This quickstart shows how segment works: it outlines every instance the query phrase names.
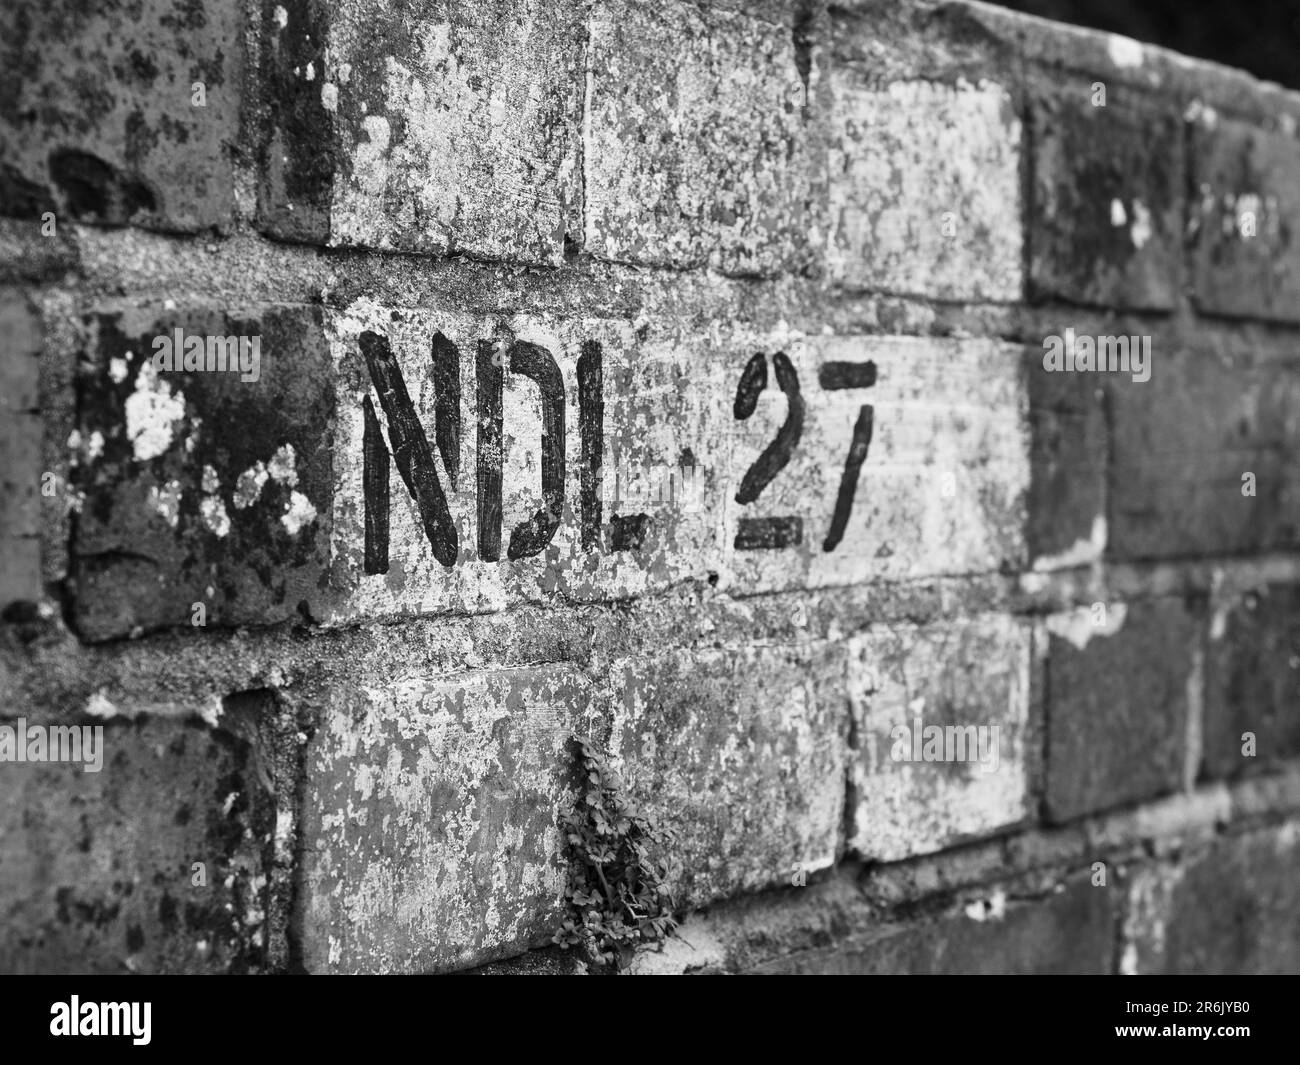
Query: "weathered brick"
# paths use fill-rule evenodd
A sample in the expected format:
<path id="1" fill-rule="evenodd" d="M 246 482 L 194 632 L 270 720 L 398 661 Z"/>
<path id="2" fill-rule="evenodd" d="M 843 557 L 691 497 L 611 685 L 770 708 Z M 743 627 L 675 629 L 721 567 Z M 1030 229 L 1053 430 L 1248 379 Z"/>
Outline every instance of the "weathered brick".
<path id="1" fill-rule="evenodd" d="M 276 807 L 262 782 L 253 750 L 244 742 L 194 724 L 157 720 L 138 724 L 90 722 L 102 728 L 102 769 L 86 772 L 95 762 L 0 762 L 0 971 L 33 973 L 246 972 L 264 969 L 267 949 L 268 858 Z"/>
<path id="2" fill-rule="evenodd" d="M 1105 974 L 1112 970 L 1111 956 L 1119 910 L 1113 892 L 1091 886 L 1089 879 L 1079 876 L 1045 897 L 1007 903 L 1005 894 L 993 896 L 997 906 L 978 908 L 979 918 L 964 914 L 894 926 L 882 933 L 800 953 L 748 970 L 755 974 L 789 975 L 982 974 Z"/>
<path id="3" fill-rule="evenodd" d="M 854 793 L 852 849 L 868 860 L 891 861 L 944 848 L 963 838 L 991 832 L 1025 820 L 1031 813 L 1030 784 L 1035 731 L 1030 720 L 1030 626 L 1026 623 L 992 615 L 970 620 L 937 623 L 931 627 L 904 626 L 874 629 L 850 642 L 849 684 L 855 721 L 856 752 L 851 769 Z M 944 730 L 952 728 L 950 750 L 944 746 Z M 938 736 L 938 748 L 925 744 Z"/>
<path id="4" fill-rule="evenodd" d="M 676 266 L 700 266 L 747 274 L 800 270 L 811 262 L 823 221 L 812 197 L 815 181 L 808 130 L 810 68 L 800 59 L 791 25 L 756 17 L 750 11 L 706 8 L 676 0 L 652 6 L 626 0 L 604 0 L 593 7 L 590 24 L 590 100 L 584 151 L 586 251 L 613 260 Z"/>
<path id="5" fill-rule="evenodd" d="M 1119 958 L 1126 969 L 1295 968 L 1286 886 L 1294 876 L 1297 727 L 1293 357 L 1277 324 L 1224 323 L 1233 314 L 1291 322 L 1296 99 L 1119 38 L 1060 29 L 962 2 L 642 0 L 194 0 L 178 15 L 148 0 L 93 16 L 24 1 L 0 18 L 0 213 L 0 397 L 0 719 L 35 695 L 50 714 L 107 713 L 120 758 L 98 776 L 68 766 L 0 766 L 0 968 L 39 969 L 422 971 L 489 963 L 546 942 L 564 913 L 565 853 L 556 822 L 573 800 L 571 735 L 608 745 L 630 802 L 677 837 L 665 860 L 678 904 L 709 907 L 658 965 L 775 971 L 1107 971 Z M 1156 333 L 1154 382 L 1043 371 L 1037 328 Z M 192 335 L 259 336 L 260 376 L 152 368 L 153 340 L 179 326 Z M 213 692 L 268 684 L 294 692 L 296 719 L 266 690 L 222 705 L 221 731 L 119 716 L 210 708 Z M 965 759 L 895 762 L 895 725 L 962 729 Z M 261 231 L 211 243 L 112 228 L 222 229 L 234 214 Z M 1063 306 L 1137 310 L 1144 325 L 1045 321 Z M 1100 844 L 1115 886 L 1095 889 L 1082 870 Z M 266 97 L 239 102 L 245 41 L 261 50 L 247 77 Z M 979 764 L 979 728 L 998 727 L 996 772 Z M 200 603 L 211 627 L 295 625 L 201 636 L 190 629 Z M 190 80 L 211 72 L 208 112 L 189 108 Z M 1255 768 L 1270 770 L 1238 784 L 1177 789 Z M 208 862 L 210 895 L 188 881 L 194 860 Z M 1107 107 L 1091 108 L 1092 75 L 1108 81 Z M 58 235 L 39 235 L 44 208 L 59 211 Z M 1035 813 L 1067 830 L 1020 832 Z M 1257 760 L 1241 758 L 1241 732 L 1256 733 Z"/>
<path id="6" fill-rule="evenodd" d="M 1127 973 L 1216 974 L 1293 974 L 1300 969 L 1300 911 L 1295 904 L 1295 882 L 1300 869 L 1300 824 L 1293 822 L 1243 835 L 1228 836 L 1172 865 L 1151 865 L 1134 872 L 1130 881 L 1122 970 Z M 1248 1014 L 1240 1016 L 1240 1023 L 1251 1023 Z M 1235 1023 L 1225 1016 L 1222 1023 Z"/>
<path id="7" fill-rule="evenodd" d="M 644 343 L 624 321 L 489 317 L 429 310 L 396 311 L 360 299 L 343 312 L 299 308 L 205 317 L 199 310 L 133 311 L 129 326 L 92 315 L 89 372 L 83 388 L 81 487 L 88 493 L 77 535 L 79 624 L 93 639 L 188 621 L 193 602 L 207 601 L 209 620 L 223 625 L 282 620 L 298 611 L 330 623 L 388 615 L 489 609 L 561 595 L 586 602 L 634 597 L 692 578 L 747 593 L 998 570 L 1023 564 L 1027 445 L 1022 376 L 1012 347 L 991 341 L 806 336 L 738 327 L 713 337 L 672 334 Z M 151 338 L 184 321 L 190 332 L 264 333 L 262 380 L 242 385 L 233 374 L 156 375 L 131 360 L 121 381 L 112 380 L 113 359 L 150 350 Z M 238 507 L 239 481 L 291 445 L 302 483 L 270 477 L 268 506 Z M 374 376 L 401 373 L 410 403 L 394 437 L 396 393 Z M 297 491 L 314 520 L 292 529 L 286 522 Z M 500 444 L 494 440 L 494 374 L 501 370 Z M 663 472 L 692 479 L 659 498 Z M 737 416 L 734 399 L 741 389 L 754 401 L 750 418 Z M 783 386 L 800 397 L 789 429 Z M 754 368 L 778 377 L 756 393 Z M 374 372 L 360 348 L 373 343 Z M 218 501 L 232 526 L 223 536 Z M 773 478 L 752 498 L 764 470 Z"/>
<path id="8" fill-rule="evenodd" d="M 872 71 L 846 67 L 832 71 L 828 158 L 829 212 L 827 259 L 831 279 L 850 289 L 866 289 L 951 300 L 1015 301 L 1022 293 L 1022 253 L 1020 176 L 1021 122 L 1008 91 L 994 82 L 946 84 L 921 78 L 878 84 Z"/>
<path id="9" fill-rule="evenodd" d="M 330 419 L 334 389 L 319 311 L 308 308 L 215 309 L 130 307 L 95 311 L 83 319 L 86 341 L 79 407 L 79 445 L 73 483 L 84 495 L 72 548 L 78 630 L 90 640 L 124 635 L 134 630 L 198 623 L 194 604 L 204 604 L 204 623 L 232 625 L 275 621 L 296 615 L 300 604 L 315 594 L 328 562 L 332 466 Z M 243 381 L 240 371 L 171 371 L 154 369 L 155 337 L 172 337 L 179 327 L 185 335 L 260 337 L 258 379 Z"/>
<path id="10" fill-rule="evenodd" d="M 574 951 L 553 947 L 538 949 L 495 962 L 459 971 L 458 975 L 504 975 L 509 976 L 524 975 L 561 976 L 587 974 L 587 962 Z"/>
<path id="11" fill-rule="evenodd" d="M 427 375 L 430 338 L 437 331 L 459 345 L 462 426 L 476 425 L 475 336 L 538 342 L 555 356 L 565 390 L 567 487 L 560 524 L 544 553 L 489 562 L 478 557 L 475 471 L 479 435 L 467 429 L 458 438 L 460 482 L 446 494 L 461 553 L 448 581 L 431 577 L 441 569 L 413 509 L 392 507 L 388 573 L 364 575 L 362 541 L 365 377 L 343 373 L 356 389 L 340 392 L 335 444 L 340 476 L 334 541 L 355 586 L 335 617 L 535 600 L 557 593 L 584 600 L 631 597 L 711 575 L 718 587 L 744 593 L 995 569 L 1023 558 L 1023 506 L 1027 448 L 1018 369 L 1002 345 L 978 341 L 927 341 L 904 338 L 810 338 L 737 329 L 714 339 L 673 335 L 642 345 L 625 322 L 594 321 L 554 323 L 518 316 L 499 334 L 500 320 L 411 312 L 392 322 L 384 312 L 359 308 L 336 327 L 341 366 L 356 358 L 356 338 L 368 328 L 384 330 L 408 383 Z M 532 515 L 539 502 L 541 405 L 537 386 L 515 372 L 505 374 L 502 556 L 512 527 Z M 764 373 L 772 375 L 776 350 L 789 353 L 788 379 L 798 379 L 804 420 L 787 464 L 750 504 L 735 502 L 744 477 L 782 429 L 786 402 L 770 375 L 749 419 L 738 419 L 732 407 L 745 367 L 756 353 L 767 352 Z M 604 412 L 602 483 L 605 501 L 593 542 L 582 532 L 582 421 L 576 365 L 587 340 L 602 344 Z M 865 403 L 874 406 L 873 434 L 839 543 L 827 551 L 846 462 Z M 790 546 L 751 550 L 736 543 L 744 521 L 784 518 L 795 528 Z M 693 488 L 672 499 L 646 501 L 646 483 L 654 472 L 684 468 L 694 469 Z M 430 389 L 412 399 L 425 427 L 434 422 Z M 846 387 L 838 368 L 849 363 L 868 374 Z M 618 534 L 619 522 L 636 519 L 636 535 Z"/>
<path id="12" fill-rule="evenodd" d="M 302 832 L 306 842 L 299 924 L 304 964 L 312 972 L 404 972 L 456 968 L 517 953 L 548 938 L 562 915 L 565 878 L 557 819 L 571 804 L 569 735 L 597 732 L 603 708 L 586 682 L 567 666 L 537 667 L 440 678 L 398 675 L 381 689 L 360 686 L 332 691 L 309 749 Z"/>
<path id="13" fill-rule="evenodd" d="M 1300 607 L 1300 589 L 1286 585 L 1272 585 L 1215 608 L 1206 655 L 1203 742 L 1204 771 L 1211 777 L 1234 776 L 1255 767 L 1267 767 L 1300 755 Z M 1254 754 L 1245 755 L 1243 733 L 1254 735 Z"/>
<path id="14" fill-rule="evenodd" d="M 1198 309 L 1207 313 L 1300 321 L 1300 248 L 1293 243 L 1300 228 L 1300 144 L 1293 133 L 1269 131 L 1209 112 L 1192 124 L 1192 199 L 1188 206 L 1193 275 L 1193 295 Z"/>
<path id="15" fill-rule="evenodd" d="M 0 217 L 0 286 L 54 280 L 64 276 L 78 264 L 79 251 L 75 228 L 69 227 L 55 231 L 54 235 L 42 235 L 42 228 L 49 229 L 38 220 Z"/>
<path id="16" fill-rule="evenodd" d="M 0 611 L 14 602 L 33 602 L 41 598 L 40 545 L 40 504 L 42 424 L 38 407 L 38 375 L 43 333 L 40 318 L 19 292 L 0 289 L 0 411 Z"/>
<path id="17" fill-rule="evenodd" d="M 1100 603 L 1049 617 L 1046 622 L 1046 813 L 1055 822 L 1149 798 L 1175 790 L 1184 782 L 1189 706 L 1199 679 L 1199 629 L 1189 608 L 1179 599 L 1125 603 Z"/>
<path id="18" fill-rule="evenodd" d="M 557 265 L 564 259 L 566 237 L 578 227 L 578 146 L 581 112 L 581 6 L 574 1 L 442 0 L 434 4 L 348 0 L 325 7 L 302 0 L 265 0 L 263 68 L 277 107 L 268 132 L 260 211 L 265 231 L 292 240 L 438 254 L 460 253 Z"/>
<path id="19" fill-rule="evenodd" d="M 91 6 L 76 0 L 16 0 L 0 10 L 0 212 L 30 217 L 52 210 L 59 219 L 191 231 L 229 223 L 234 199 L 231 149 L 238 136 L 243 54 L 243 5 L 235 0 L 196 0 L 180 8 L 163 0 L 111 0 Z M 204 106 L 194 106 L 195 82 L 203 82 Z"/>
<path id="20" fill-rule="evenodd" d="M 1033 142 L 1033 209 L 1029 217 L 1031 296 L 1120 308 L 1171 309 L 1177 294 L 1179 254 L 1182 243 L 1184 169 L 1181 120 L 1170 109 L 1151 105 L 1131 106 L 1120 94 L 1095 107 L 1092 84 L 1079 79 L 1035 87 L 1032 99 Z"/>
<path id="21" fill-rule="evenodd" d="M 1152 340 L 1152 379 L 1141 384 L 1120 376 L 1106 383 L 1112 416 L 1113 452 L 1109 476 L 1109 557 L 1122 560 L 1232 554 L 1295 546 L 1300 540 L 1300 488 L 1291 473 L 1300 457 L 1300 426 L 1293 413 L 1300 401 L 1300 385 L 1292 357 L 1230 334 L 1206 333 L 1192 339 L 1157 333 Z"/>
<path id="22" fill-rule="evenodd" d="M 611 668 L 612 733 L 609 747 L 621 758 L 622 776 L 633 802 L 661 826 L 675 830 L 678 839 L 666 858 L 675 902 L 696 905 L 739 892 L 790 884 L 798 869 L 808 872 L 833 865 L 839 850 L 845 792 L 845 749 L 849 723 L 844 688 L 844 652 L 837 646 L 819 643 L 789 646 L 773 645 L 738 649 L 667 652 L 656 657 L 619 660 Z"/>
<path id="23" fill-rule="evenodd" d="M 1090 374 L 1048 372 L 1044 366 L 1045 349 L 1039 346 L 1029 346 L 1024 350 L 1029 404 L 1031 478 L 1028 496 L 1027 538 L 1029 553 L 1034 569 L 1049 569 L 1077 565 L 1099 559 L 1106 543 L 1106 477 L 1109 446 L 1103 392 Z"/>

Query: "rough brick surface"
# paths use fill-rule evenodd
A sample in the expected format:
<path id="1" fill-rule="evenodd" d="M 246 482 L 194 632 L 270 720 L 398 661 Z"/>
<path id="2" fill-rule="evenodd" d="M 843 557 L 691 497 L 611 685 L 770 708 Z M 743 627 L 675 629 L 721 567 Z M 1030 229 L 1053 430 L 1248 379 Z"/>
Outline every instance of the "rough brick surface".
<path id="1" fill-rule="evenodd" d="M 599 710 L 585 681 L 564 667 L 540 667 L 442 679 L 398 675 L 382 688 L 333 691 L 309 750 L 302 832 L 309 845 L 298 919 L 305 966 L 312 972 L 411 971 L 454 968 L 518 952 L 546 939 L 561 913 L 565 875 L 557 819 L 570 805 L 568 735 L 590 735 L 599 723 Z"/>
<path id="2" fill-rule="evenodd" d="M 1117 91 L 1099 107 L 1093 102 L 1096 91 L 1091 83 L 1071 80 L 1062 85 L 1042 86 L 1033 95 L 1033 206 L 1029 227 L 1031 295 L 1120 308 L 1171 309 L 1175 298 L 1182 233 L 1183 150 L 1182 125 L 1171 103 L 1138 108 L 1125 102 L 1129 97 Z"/>
<path id="3" fill-rule="evenodd" d="M 297 308 L 222 315 L 200 310 L 101 312 L 87 322 L 90 364 L 83 382 L 78 481 L 87 494 L 76 542 L 79 624 L 92 639 L 189 621 L 194 602 L 205 602 L 211 624 L 271 622 L 302 613 L 329 622 L 413 612 L 493 609 L 561 594 L 595 601 L 653 592 L 683 578 L 712 579 L 738 594 L 952 573 L 995 571 L 1022 560 L 1026 430 L 1014 349 L 990 342 L 879 338 L 819 338 L 744 330 L 682 350 L 678 335 L 642 346 L 625 322 L 592 320 L 564 322 L 385 309 L 362 299 L 343 314 Z M 157 373 L 143 357 L 178 325 L 189 333 L 262 334 L 261 379 L 245 383 L 234 373 Z M 361 347 L 366 336 L 383 337 L 411 406 L 394 436 L 394 415 Z M 417 470 L 398 466 L 399 447 L 425 447 L 448 512 L 438 527 L 413 491 L 432 491 Z M 775 380 L 755 396 L 753 416 L 739 419 L 731 402 L 757 354 Z M 589 344 L 600 344 L 602 421 L 593 428 L 580 368 Z M 512 343 L 534 345 L 559 375 L 541 386 L 511 351 Z M 482 432 L 496 359 L 501 365 L 500 445 Z M 500 510 L 483 509 L 481 479 L 500 455 Z M 388 472 L 388 507 L 365 479 L 371 461 Z M 387 522 L 383 560 L 365 547 L 382 515 Z M 692 481 L 665 492 L 659 473 L 686 468 Z M 771 475 L 743 505 L 737 498 L 756 468 Z M 803 418 L 790 430 L 784 388 L 797 392 Z M 367 401 L 383 452 L 367 458 Z M 761 458 L 785 432 L 786 463 Z M 435 353 L 453 382 L 434 383 Z M 556 463 L 548 474 L 543 457 L 549 441 Z M 541 523 L 542 537 L 529 547 L 528 529 Z M 545 495 L 552 472 L 562 495 Z"/>
<path id="4" fill-rule="evenodd" d="M 1300 250 L 1295 243 L 1300 224 L 1300 146 L 1293 133 L 1269 131 L 1209 112 L 1193 124 L 1191 197 L 1188 224 L 1193 260 L 1193 292 L 1198 308 L 1208 313 L 1292 321 L 1300 320 Z"/>
<path id="5" fill-rule="evenodd" d="M 1022 286 L 1020 209 L 1021 123 L 1007 90 L 997 83 L 951 85 L 925 80 L 898 80 L 882 86 L 851 69 L 834 74 L 828 136 L 829 224 L 826 255 L 831 278 L 847 287 L 947 299 L 1010 301 L 1019 298 Z"/>
<path id="6" fill-rule="evenodd" d="M 432 5 L 354 0 L 325 6 L 305 2 L 265 5 L 263 61 L 266 77 L 284 105 L 271 116 L 261 197 L 262 224 L 268 232 L 294 240 L 440 254 L 457 252 L 555 265 L 563 261 L 566 234 L 577 240 L 578 141 L 581 115 L 580 8 L 574 3 L 447 0 Z"/>
<path id="7" fill-rule="evenodd" d="M 195 725 L 161 721 L 140 724 L 85 722 L 103 727 L 103 769 L 85 773 L 80 763 L 4 763 L 0 781 L 0 970 L 11 972 L 119 973 L 256 971 L 266 966 L 268 879 L 266 860 L 274 824 L 274 805 L 260 779 L 255 756 L 246 743 Z M 205 884 L 196 883 L 195 861 L 204 863 Z"/>
<path id="8" fill-rule="evenodd" d="M 1043 898 L 1008 903 L 1004 894 L 993 906 L 974 902 L 976 916 L 965 913 L 890 929 L 875 936 L 802 953 L 748 970 L 756 974 L 791 975 L 1000 974 L 1102 974 L 1111 971 L 1111 956 L 1119 909 L 1114 893 L 1091 885 L 1087 878 L 1078 878 Z"/>
<path id="9" fill-rule="evenodd" d="M 1204 772 L 1213 777 L 1235 776 L 1258 767 L 1271 767 L 1300 754 L 1300 612 L 1300 594 L 1294 586 L 1271 586 L 1242 596 L 1216 609 L 1211 621 L 1205 668 L 1205 723 L 1203 729 Z M 1250 755 L 1244 733 L 1253 733 L 1254 747 Z"/>
<path id="10" fill-rule="evenodd" d="M 1044 367 L 1044 346 L 1026 346 L 1025 355 L 1031 441 L 1031 478 L 1028 499 L 1027 541 L 1034 570 L 1078 565 L 1098 559 L 1106 543 L 1107 518 L 1106 483 L 1109 442 L 1103 392 L 1091 375 L 1049 372 Z"/>
<path id="11" fill-rule="evenodd" d="M 797 271 L 812 260 L 822 229 L 808 130 L 810 68 L 797 52 L 792 28 L 737 10 L 709 10 L 676 0 L 659 6 L 619 0 L 595 4 L 590 19 L 590 97 L 584 153 L 584 181 L 587 192 L 585 248 L 594 254 L 619 261 L 714 268 L 744 274 Z"/>
<path id="12" fill-rule="evenodd" d="M 1294 974 L 1300 967 L 1300 911 L 1296 907 L 1294 889 L 1300 857 L 1300 827 L 1293 821 L 1278 827 L 1226 838 L 1170 866 L 1149 866 L 1134 874 L 1130 885 L 1122 968 L 1123 972 L 1195 974 Z"/>
<path id="13" fill-rule="evenodd" d="M 572 736 L 590 737 L 630 806 L 673 835 L 661 861 L 683 933 L 629 963 L 639 972 L 1089 972 L 1295 969 L 1294 826 L 1300 814 L 1300 585 L 1295 257 L 1298 96 L 1149 46 L 958 0 L 519 0 L 193 0 L 182 5 L 16 1 L 0 15 L 0 719 L 104 724 L 111 751 L 103 772 L 12 762 L 0 741 L 0 969 L 35 971 L 584 972 L 582 961 L 547 945 L 570 912 L 561 819 L 578 795 Z M 1151 374 L 1048 371 L 1044 339 L 1150 337 Z M 179 332 L 177 363 L 154 365 Z"/>
<path id="14" fill-rule="evenodd" d="M 85 343 L 74 481 L 84 496 L 73 547 L 78 627 L 85 638 L 98 639 L 156 627 L 199 624 L 193 604 L 203 604 L 202 625 L 268 622 L 290 617 L 314 590 L 327 564 L 332 462 L 329 421 L 333 387 L 318 312 L 306 308 L 249 310 L 133 308 L 92 312 L 83 318 Z M 186 336 L 260 337 L 258 380 L 243 380 L 238 370 L 188 372 L 154 368 L 155 339 L 173 337 L 177 328 Z"/>
<path id="15" fill-rule="evenodd" d="M 238 135 L 243 57 L 243 6 L 235 0 L 198 0 L 180 7 L 160 0 L 85 5 L 77 0 L 15 1 L 0 14 L 0 212 L 34 218 L 52 210 L 59 220 L 142 225 L 161 229 L 190 231 L 227 224 L 233 208 L 232 149 Z M 194 82 L 203 82 L 204 106 L 194 106 Z"/>
<path id="16" fill-rule="evenodd" d="M 675 899 L 697 905 L 718 897 L 790 883 L 797 870 L 812 871 L 833 865 L 840 847 L 845 791 L 845 745 L 848 728 L 844 691 L 845 658 L 841 648 L 819 644 L 676 653 L 616 662 L 611 669 L 612 749 L 619 754 L 630 795 L 661 824 L 678 832 L 678 839 L 667 857 Z"/>
<path id="17" fill-rule="evenodd" d="M 38 362 L 43 341 L 40 319 L 22 296 L 13 290 L 0 290 L 0 336 L 4 336 L 0 353 L 0 454 L 5 458 L 0 467 L 0 611 L 16 601 L 34 604 L 41 596 L 40 565 L 40 504 L 42 423 L 38 406 Z"/>
<path id="18" fill-rule="evenodd" d="M 1034 732 L 1030 720 L 1030 626 L 1009 618 L 990 616 L 966 622 L 945 623 L 929 628 L 906 626 L 869 632 L 851 643 L 850 689 L 854 706 L 856 753 L 851 772 L 856 800 L 851 845 L 863 858 L 886 861 L 940 849 L 964 837 L 986 834 L 1021 821 L 1031 813 L 1030 784 Z M 942 737 L 934 748 L 925 745 L 934 737 Z"/>
<path id="19" fill-rule="evenodd" d="M 1046 736 L 1046 808 L 1049 818 L 1059 821 L 1145 799 L 1176 789 L 1184 781 L 1190 690 L 1198 682 L 1199 628 L 1189 608 L 1179 600 L 1159 600 L 1150 602 L 1101 603 L 1105 613 L 1086 607 L 1047 619 Z"/>
<path id="20" fill-rule="evenodd" d="M 446 497 L 458 531 L 459 561 L 445 577 L 416 518 L 393 506 L 388 573 L 360 574 L 364 378 L 354 392 L 341 394 L 336 444 L 341 480 L 335 520 L 336 541 L 358 583 L 339 615 L 501 604 L 560 593 L 588 601 L 650 593 L 683 578 L 709 579 L 737 594 L 941 573 L 992 570 L 1021 555 L 1025 435 L 1016 368 L 997 345 L 893 338 L 813 338 L 740 330 L 712 341 L 671 334 L 658 343 L 640 345 L 621 322 L 549 323 L 519 316 L 499 335 L 539 343 L 555 356 L 564 388 L 567 485 L 561 520 L 545 552 L 534 557 L 509 558 L 505 542 L 540 503 L 541 400 L 536 385 L 515 373 L 505 374 L 503 520 L 499 561 L 483 559 L 475 480 L 480 438 L 467 430 L 459 436 L 460 482 Z M 374 308 L 360 308 L 338 325 L 340 359 L 355 359 L 355 339 L 368 327 L 386 331 L 407 381 L 419 381 L 428 362 L 430 336 L 439 331 L 460 347 L 462 426 L 475 425 L 474 337 L 497 337 L 501 322 L 411 312 L 394 321 Z M 581 487 L 582 441 L 577 364 L 587 338 L 602 343 L 604 368 L 603 507 L 598 542 L 584 542 Z M 788 460 L 752 502 L 736 502 L 745 477 L 780 434 L 789 408 L 775 375 L 775 352 L 786 352 L 805 412 Z M 876 410 L 867 460 L 856 474 L 839 545 L 827 550 L 846 464 L 864 403 Z M 751 548 L 738 541 L 743 521 L 781 518 L 800 521 L 794 541 Z M 748 419 L 739 419 L 732 408 L 746 367 L 762 353 L 768 382 Z M 652 495 L 651 474 L 684 466 L 694 470 L 694 485 L 674 498 Z M 854 387 L 828 387 L 820 376 L 831 363 L 870 369 L 875 371 Z M 431 424 L 433 397 L 426 391 L 414 399 L 424 425 Z M 637 535 L 618 534 L 619 518 L 637 520 Z"/>
<path id="21" fill-rule="evenodd" d="M 1292 473 L 1300 447 L 1300 431 L 1293 414 L 1300 399 L 1300 384 L 1290 355 L 1222 333 L 1186 338 L 1158 333 L 1152 338 L 1152 378 L 1139 384 L 1120 374 L 1107 384 L 1113 429 L 1113 456 L 1109 476 L 1110 521 L 1108 554 L 1116 560 L 1234 554 L 1294 547 L 1300 540 L 1300 489 Z"/>

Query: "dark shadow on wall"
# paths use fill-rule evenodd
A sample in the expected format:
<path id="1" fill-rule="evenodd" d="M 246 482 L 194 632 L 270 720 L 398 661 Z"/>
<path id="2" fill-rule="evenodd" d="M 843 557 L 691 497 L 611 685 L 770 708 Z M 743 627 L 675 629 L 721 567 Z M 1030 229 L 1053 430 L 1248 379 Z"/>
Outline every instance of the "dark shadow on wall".
<path id="1" fill-rule="evenodd" d="M 1249 71 L 1256 76 L 1293 88 L 1300 88 L 1300 0 L 1239 0 L 1225 4 L 1216 0 L 992 0 L 1002 6 L 1043 17 L 1114 32 Z"/>

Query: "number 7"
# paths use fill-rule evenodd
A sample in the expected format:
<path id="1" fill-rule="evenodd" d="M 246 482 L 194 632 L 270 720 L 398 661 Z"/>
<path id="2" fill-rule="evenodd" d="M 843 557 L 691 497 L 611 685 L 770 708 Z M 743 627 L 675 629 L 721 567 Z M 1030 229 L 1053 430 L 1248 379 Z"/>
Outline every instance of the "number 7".
<path id="1" fill-rule="evenodd" d="M 873 432 L 874 408 L 869 404 L 863 404 L 859 409 L 836 500 L 831 525 L 823 544 L 823 550 L 829 553 L 838 546 L 844 535 L 854 502 L 860 470 L 867 456 Z M 819 384 L 824 390 L 836 390 L 871 387 L 876 383 L 877 370 L 873 360 L 862 363 L 834 362 L 824 364 L 819 370 Z"/>

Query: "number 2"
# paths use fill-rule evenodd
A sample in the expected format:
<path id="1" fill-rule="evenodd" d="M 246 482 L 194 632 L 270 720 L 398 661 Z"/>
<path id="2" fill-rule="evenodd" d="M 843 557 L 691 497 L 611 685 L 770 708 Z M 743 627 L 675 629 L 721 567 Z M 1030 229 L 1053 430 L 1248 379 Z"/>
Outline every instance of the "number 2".
<path id="1" fill-rule="evenodd" d="M 736 502 L 743 505 L 754 502 L 767 486 L 788 463 L 801 436 L 806 410 L 795 368 L 785 352 L 777 352 L 773 357 L 777 384 L 788 400 L 788 414 L 776 436 L 746 471 L 735 497 Z M 803 539 L 803 521 L 797 516 L 762 518 L 741 517 L 734 544 L 737 550 L 784 548 L 801 544 Z M 733 412 L 737 420 L 746 420 L 754 413 L 759 396 L 767 385 L 766 355 L 760 352 L 750 358 L 738 383 Z"/>
<path id="2" fill-rule="evenodd" d="M 788 398 L 789 410 L 782 428 L 745 473 L 735 498 L 742 505 L 753 503 L 790 460 L 802 434 L 806 410 L 795 368 L 784 351 L 772 356 L 778 385 Z M 851 514 L 861 468 L 866 459 L 873 433 L 874 409 L 869 403 L 860 407 L 835 502 L 831 523 L 822 550 L 831 553 L 841 542 Z M 735 540 L 736 549 L 782 548 L 803 543 L 803 518 L 793 516 L 773 518 L 741 518 Z M 873 387 L 878 372 L 873 361 L 860 363 L 830 362 L 819 369 L 819 385 L 827 391 Z M 737 387 L 733 411 L 737 420 L 747 420 L 755 411 L 758 398 L 767 385 L 766 355 L 758 352 L 746 364 Z"/>

